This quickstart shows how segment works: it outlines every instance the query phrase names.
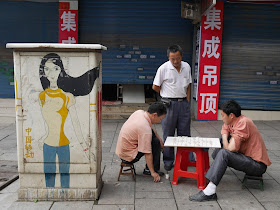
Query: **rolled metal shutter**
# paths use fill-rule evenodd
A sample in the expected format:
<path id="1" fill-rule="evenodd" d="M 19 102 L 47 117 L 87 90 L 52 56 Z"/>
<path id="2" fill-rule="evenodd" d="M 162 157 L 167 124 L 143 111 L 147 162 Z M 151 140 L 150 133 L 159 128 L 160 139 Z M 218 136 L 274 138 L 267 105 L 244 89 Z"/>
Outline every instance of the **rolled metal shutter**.
<path id="1" fill-rule="evenodd" d="M 81 0 L 79 3 L 79 43 L 99 43 L 108 47 L 108 51 L 103 51 L 103 84 L 152 84 L 153 79 L 157 69 L 163 62 L 167 61 L 166 49 L 169 45 L 178 44 L 184 49 L 184 60 L 191 64 L 192 50 L 193 26 L 190 20 L 181 18 L 181 2 L 174 0 L 167 0 L 163 1 L 149 0 L 139 1 L 135 0 L 129 1 L 121 0 L 117 1 L 101 0 L 89 1 L 91 0 Z"/>
<path id="2" fill-rule="evenodd" d="M 45 1 L 45 3 L 40 2 L 20 1 L 0 1 L 0 26 L 1 30 L 0 37 L 0 98 L 14 98 L 13 58 L 12 49 L 6 49 L 6 43 L 13 42 L 19 42 L 23 43 L 28 42 L 32 43 L 49 42 L 58 42 L 58 2 L 49 2 Z"/>
<path id="3" fill-rule="evenodd" d="M 238 101 L 243 109 L 262 110 L 280 110 L 280 7 L 266 4 L 252 4 L 226 3 L 224 11 L 224 20 L 222 54 L 221 73 L 220 87 L 219 106 L 225 101 L 230 99 L 234 99 Z"/>

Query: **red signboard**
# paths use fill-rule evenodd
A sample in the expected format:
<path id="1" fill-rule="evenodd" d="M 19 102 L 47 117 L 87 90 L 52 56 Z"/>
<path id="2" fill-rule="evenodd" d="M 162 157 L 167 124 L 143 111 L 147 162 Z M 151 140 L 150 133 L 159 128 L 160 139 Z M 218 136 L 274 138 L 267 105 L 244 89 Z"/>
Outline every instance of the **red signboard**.
<path id="1" fill-rule="evenodd" d="M 198 103 L 197 120 L 217 120 L 219 89 L 220 72 L 221 56 L 222 36 L 223 22 L 223 17 L 224 1 L 218 1 L 216 5 L 212 9 L 208 11 L 206 15 L 202 16 L 201 37 L 200 60 L 199 80 L 198 97 Z"/>
<path id="2" fill-rule="evenodd" d="M 75 44 L 78 43 L 78 10 L 71 10 L 69 2 L 60 2 L 59 5 L 59 43 L 71 44 Z"/>

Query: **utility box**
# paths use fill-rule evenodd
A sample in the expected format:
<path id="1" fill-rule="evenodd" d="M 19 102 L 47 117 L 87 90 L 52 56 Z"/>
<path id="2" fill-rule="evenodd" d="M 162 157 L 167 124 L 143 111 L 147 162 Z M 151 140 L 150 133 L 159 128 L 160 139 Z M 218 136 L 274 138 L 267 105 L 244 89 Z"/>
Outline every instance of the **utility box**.
<path id="1" fill-rule="evenodd" d="M 101 171 L 102 145 L 101 129 L 102 107 L 102 60 L 101 51 L 108 48 L 98 44 L 67 44 L 27 43 L 8 43 L 5 47 L 14 49 L 14 57 L 16 112 L 17 138 L 18 165 L 20 185 L 18 192 L 18 199 L 31 201 L 35 199 L 42 200 L 94 200 L 98 198 L 102 187 Z"/>

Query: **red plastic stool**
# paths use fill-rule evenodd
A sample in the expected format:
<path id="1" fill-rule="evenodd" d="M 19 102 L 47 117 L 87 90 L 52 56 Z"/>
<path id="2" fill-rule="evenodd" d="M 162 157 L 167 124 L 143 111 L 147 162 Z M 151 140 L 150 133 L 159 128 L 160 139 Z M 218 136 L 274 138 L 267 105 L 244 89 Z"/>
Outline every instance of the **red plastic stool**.
<path id="1" fill-rule="evenodd" d="M 206 186 L 206 180 L 205 175 L 209 168 L 209 160 L 208 151 L 204 151 L 203 148 L 183 147 L 177 147 L 177 150 L 175 164 L 173 174 L 173 179 L 172 184 L 177 186 L 178 182 L 178 178 L 181 177 L 192 178 L 197 180 L 197 187 L 200 189 L 204 189 Z M 196 162 L 190 162 L 189 159 L 189 152 L 193 152 L 196 153 Z M 191 172 L 187 171 L 188 166 L 192 166 L 196 167 L 196 171 L 195 172 Z"/>

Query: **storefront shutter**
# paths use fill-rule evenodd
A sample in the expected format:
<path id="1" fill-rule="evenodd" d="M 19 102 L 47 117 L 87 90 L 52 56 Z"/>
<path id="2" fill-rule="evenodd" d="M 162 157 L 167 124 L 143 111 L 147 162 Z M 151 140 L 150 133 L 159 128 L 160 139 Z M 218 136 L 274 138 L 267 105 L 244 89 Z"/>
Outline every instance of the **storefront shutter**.
<path id="1" fill-rule="evenodd" d="M 234 99 L 238 101 L 243 109 L 264 110 L 280 110 L 280 20 L 280 6 L 265 4 L 252 4 L 226 3 L 224 13 L 224 23 L 223 36 L 222 55 L 221 76 L 220 87 L 219 106 L 225 101 L 230 99 Z"/>
<path id="2" fill-rule="evenodd" d="M 0 98 L 14 98 L 14 74 L 13 55 L 11 49 L 6 49 L 6 44 L 10 42 L 17 43 L 53 43 L 58 42 L 58 2 L 49 2 L 13 1 L 0 1 L 0 65 Z"/>
<path id="3" fill-rule="evenodd" d="M 191 64 L 192 50 L 193 26 L 190 20 L 181 18 L 181 2 L 174 0 L 167 0 L 163 1 L 149 0 L 140 1 L 134 0 L 130 1 L 122 0 L 117 1 L 99 0 L 92 1 L 88 0 L 81 0 L 79 3 L 79 43 L 99 43 L 109 48 L 103 55 L 103 84 L 152 84 L 153 78 L 158 67 L 167 60 L 166 50 L 169 45 L 178 44 L 184 49 L 184 60 Z"/>

